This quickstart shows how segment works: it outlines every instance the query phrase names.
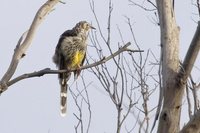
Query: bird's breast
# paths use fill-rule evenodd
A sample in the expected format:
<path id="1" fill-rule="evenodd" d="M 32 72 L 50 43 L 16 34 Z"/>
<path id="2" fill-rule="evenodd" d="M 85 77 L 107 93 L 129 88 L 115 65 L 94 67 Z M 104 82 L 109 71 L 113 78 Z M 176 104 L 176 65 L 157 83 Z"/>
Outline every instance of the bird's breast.
<path id="1" fill-rule="evenodd" d="M 83 60 L 85 55 L 85 51 L 76 51 L 74 55 L 72 60 L 71 67 L 72 68 L 76 69 L 76 68 L 80 67 L 81 64 Z"/>

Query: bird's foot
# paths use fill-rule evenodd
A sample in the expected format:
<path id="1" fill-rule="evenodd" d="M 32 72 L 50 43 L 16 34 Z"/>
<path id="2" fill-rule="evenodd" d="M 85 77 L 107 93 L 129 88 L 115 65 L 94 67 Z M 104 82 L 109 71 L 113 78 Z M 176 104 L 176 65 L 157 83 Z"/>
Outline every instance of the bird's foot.
<path id="1" fill-rule="evenodd" d="M 81 72 L 80 66 L 78 65 L 76 70 L 74 72 L 74 80 L 78 80 L 77 79 L 79 76 Z"/>

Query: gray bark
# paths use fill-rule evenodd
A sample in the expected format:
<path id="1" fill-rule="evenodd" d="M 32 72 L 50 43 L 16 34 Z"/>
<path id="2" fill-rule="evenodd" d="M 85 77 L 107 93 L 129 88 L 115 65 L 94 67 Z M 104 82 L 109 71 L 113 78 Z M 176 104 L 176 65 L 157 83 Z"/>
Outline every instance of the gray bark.
<path id="1" fill-rule="evenodd" d="M 163 106 L 160 117 L 159 122 L 158 129 L 157 133 L 176 133 L 180 131 L 180 116 L 181 112 L 182 102 L 185 86 L 187 79 L 190 74 L 199 51 L 200 45 L 200 29 L 198 25 L 198 27 L 189 49 L 187 53 L 182 66 L 180 68 L 179 59 L 179 28 L 176 23 L 175 18 L 173 7 L 172 0 L 156 0 L 157 4 L 159 16 L 160 24 L 161 38 L 162 66 L 162 77 L 164 93 L 163 96 L 164 97 Z M 188 133 L 199 133 L 200 126 L 199 111 L 198 111 L 188 124 L 183 128 L 181 132 L 183 133 L 187 132 Z"/>
<path id="2" fill-rule="evenodd" d="M 164 95 L 163 107 L 161 113 L 159 121 L 158 131 L 156 132 L 161 133 L 174 133 L 179 132 L 179 125 L 181 109 L 182 98 L 184 90 L 183 90 L 181 86 L 177 84 L 177 82 L 176 78 L 178 73 L 179 65 L 179 29 L 177 25 L 175 20 L 175 16 L 172 5 L 172 0 L 156 0 L 157 4 L 159 16 L 160 24 L 161 40 L 162 64 L 162 71 Z"/>

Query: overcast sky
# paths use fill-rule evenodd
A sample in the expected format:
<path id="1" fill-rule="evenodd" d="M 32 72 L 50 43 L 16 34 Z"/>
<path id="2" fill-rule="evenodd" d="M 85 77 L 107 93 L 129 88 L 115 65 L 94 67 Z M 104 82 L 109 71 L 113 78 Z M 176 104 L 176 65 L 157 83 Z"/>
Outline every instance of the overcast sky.
<path id="1" fill-rule="evenodd" d="M 63 118 L 59 115 L 60 111 L 59 102 L 60 89 L 58 84 L 57 75 L 44 75 L 46 76 L 21 81 L 12 86 L 0 96 L 0 133 L 47 133 L 73 133 L 77 120 L 73 114 L 77 109 L 70 93 L 68 95 L 68 111 L 67 116 Z M 52 57 L 60 35 L 66 30 L 72 28 L 78 21 L 85 20 L 92 23 L 95 28 L 97 25 L 89 5 L 89 0 L 69 0 L 64 4 L 58 4 L 53 11 L 49 14 L 45 20 L 40 26 L 31 46 L 28 50 L 25 57 L 21 60 L 14 77 L 18 76 L 22 74 L 39 70 L 47 67 L 54 69 L 56 68 L 52 61 Z M 1 45 L 0 52 L 0 76 L 2 77 L 9 65 L 16 44 L 22 33 L 28 29 L 38 8 L 47 0 L 37 0 L 33 1 L 21 0 L 10 1 L 6 0 L 1 0 L 0 17 L 1 15 L 0 28 L 0 41 Z M 140 48 L 146 51 L 150 48 L 159 57 L 159 27 L 152 22 L 155 17 L 152 12 L 147 12 L 135 6 L 130 6 L 127 0 L 113 0 L 112 31 L 112 43 L 114 48 L 121 41 L 117 32 L 117 26 L 121 29 L 125 42 L 132 41 L 125 16 L 129 16 L 134 24 L 134 30 L 137 41 L 140 46 Z M 95 83 L 88 88 L 91 103 L 91 107 L 93 111 L 90 133 L 114 133 L 116 126 L 116 111 L 113 104 L 99 84 Z M 177 1 L 176 8 L 177 22 L 181 29 L 180 40 L 181 43 L 180 48 L 181 54 L 180 58 L 183 60 L 186 51 L 189 45 L 197 25 L 195 22 L 197 19 L 194 8 L 191 4 L 190 0 L 185 1 Z M 96 13 L 103 30 L 106 31 L 108 11 L 108 0 L 94 0 Z M 85 71 L 84 73 L 87 85 L 95 78 L 89 72 Z M 76 86 L 70 81 L 72 91 Z M 92 51 L 88 51 L 92 56 L 96 54 Z M 194 80 L 200 81 L 197 75 Z M 76 81 L 81 83 L 81 77 Z M 156 103 L 157 103 L 157 99 L 150 101 Z M 199 71 L 195 70 L 199 76 Z M 135 47 L 133 43 L 131 47 Z M 195 65 L 198 66 L 199 62 Z"/>

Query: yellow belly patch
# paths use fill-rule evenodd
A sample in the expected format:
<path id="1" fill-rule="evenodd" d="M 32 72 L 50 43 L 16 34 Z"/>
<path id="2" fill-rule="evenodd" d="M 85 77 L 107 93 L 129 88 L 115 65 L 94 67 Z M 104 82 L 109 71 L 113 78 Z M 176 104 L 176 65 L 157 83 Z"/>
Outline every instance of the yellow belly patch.
<path id="1" fill-rule="evenodd" d="M 71 67 L 74 68 L 80 67 L 81 64 L 83 60 L 85 53 L 80 51 L 77 51 L 74 56 L 72 60 L 72 62 Z"/>

